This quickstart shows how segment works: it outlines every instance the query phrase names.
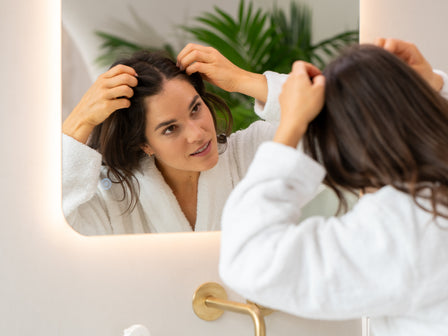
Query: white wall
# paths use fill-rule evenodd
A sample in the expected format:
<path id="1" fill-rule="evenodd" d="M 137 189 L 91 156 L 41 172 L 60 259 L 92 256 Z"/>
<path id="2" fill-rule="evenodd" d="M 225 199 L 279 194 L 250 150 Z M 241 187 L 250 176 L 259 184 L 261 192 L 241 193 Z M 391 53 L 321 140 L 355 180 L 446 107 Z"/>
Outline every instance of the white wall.
<path id="1" fill-rule="evenodd" d="M 444 0 L 431 0 L 425 1 L 411 0 L 360 0 L 360 7 L 361 29 L 361 42 L 371 42 L 378 36 L 397 38 L 410 41 L 416 44 L 428 60 L 429 60 L 433 67 L 448 72 L 448 44 L 446 41 L 448 29 L 448 1 Z"/>

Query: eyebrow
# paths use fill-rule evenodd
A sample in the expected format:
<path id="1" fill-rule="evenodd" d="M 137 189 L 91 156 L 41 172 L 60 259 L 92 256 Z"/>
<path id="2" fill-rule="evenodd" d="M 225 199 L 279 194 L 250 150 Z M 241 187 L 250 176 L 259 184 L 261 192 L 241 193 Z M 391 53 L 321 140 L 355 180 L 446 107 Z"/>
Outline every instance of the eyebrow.
<path id="1" fill-rule="evenodd" d="M 171 119 L 160 123 L 155 127 L 154 131 L 155 131 L 162 127 L 167 126 L 177 121 L 176 119 Z M 188 110 L 191 110 L 194 106 L 197 100 L 200 98 L 199 95 L 195 95 L 197 96 L 194 96 L 188 107 Z"/>
<path id="2" fill-rule="evenodd" d="M 160 128 L 168 125 L 173 123 L 177 121 L 176 119 L 171 119 L 160 123 L 155 127 L 154 131 L 156 131 Z"/>
<path id="3" fill-rule="evenodd" d="M 192 100 L 190 104 L 189 103 L 189 108 L 187 109 L 191 110 L 194 106 L 197 100 L 200 98 L 199 95 L 195 95 Z"/>

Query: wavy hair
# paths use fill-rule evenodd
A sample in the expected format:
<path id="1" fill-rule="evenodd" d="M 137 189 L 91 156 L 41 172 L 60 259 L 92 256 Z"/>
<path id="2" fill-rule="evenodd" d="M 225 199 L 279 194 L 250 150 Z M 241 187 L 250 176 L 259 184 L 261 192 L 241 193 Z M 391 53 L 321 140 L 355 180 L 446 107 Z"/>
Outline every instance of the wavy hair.
<path id="1" fill-rule="evenodd" d="M 418 206 L 436 216 L 448 217 L 446 210 L 443 214 L 439 205 L 448 206 L 448 101 L 443 98 L 416 72 L 396 56 L 378 47 L 371 45 L 357 45 L 348 49 L 324 70 L 325 82 L 325 104 L 320 114 L 310 124 L 304 139 L 304 150 L 328 170 L 324 182 L 335 192 L 340 201 L 338 211 L 347 209 L 347 200 L 342 192 L 347 191 L 354 193 L 370 188 L 379 188 L 389 185 L 412 196 Z M 430 206 L 423 204 L 422 199 L 429 200 Z"/>
<path id="2" fill-rule="evenodd" d="M 148 142 L 145 135 L 146 121 L 146 112 L 145 98 L 159 94 L 163 90 L 164 81 L 176 78 L 182 78 L 193 86 L 199 95 L 210 110 L 218 136 L 218 142 L 226 142 L 226 137 L 230 134 L 233 120 L 230 110 L 224 101 L 217 96 L 206 91 L 204 83 L 199 73 L 195 73 L 189 76 L 178 68 L 173 60 L 165 54 L 161 52 L 138 51 L 129 58 L 121 59 L 115 62 L 111 67 L 121 64 L 134 68 L 137 74 L 138 84 L 133 89 L 134 94 L 130 99 L 130 107 L 118 110 L 113 113 L 102 123 L 96 126 L 91 135 L 88 145 L 102 154 L 103 163 L 108 169 L 107 176 L 114 183 L 118 183 L 122 186 L 123 194 L 121 201 L 128 200 L 128 204 L 126 211 L 131 211 L 137 203 L 139 195 L 139 185 L 134 174 L 140 166 L 141 160 L 146 156 L 140 146 Z"/>

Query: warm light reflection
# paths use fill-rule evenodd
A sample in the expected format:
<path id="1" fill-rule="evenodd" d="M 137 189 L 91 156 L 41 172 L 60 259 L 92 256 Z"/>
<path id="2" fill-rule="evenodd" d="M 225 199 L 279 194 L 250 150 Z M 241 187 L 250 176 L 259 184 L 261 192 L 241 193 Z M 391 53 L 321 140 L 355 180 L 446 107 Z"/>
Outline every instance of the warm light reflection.
<path id="1" fill-rule="evenodd" d="M 51 194 L 48 198 L 50 204 L 54 209 L 55 220 L 53 222 L 57 224 L 61 222 L 61 218 L 65 220 L 62 211 L 61 204 L 61 159 L 61 141 L 57 141 L 61 136 L 61 41 L 61 0 L 48 0 L 49 4 L 48 9 L 49 11 L 47 20 L 50 39 L 49 44 L 49 63 L 47 69 L 50 70 L 47 84 L 50 103 L 50 111 L 47 115 L 47 121 L 48 129 L 43 132 L 50 136 L 48 150 L 47 162 L 49 162 L 49 176 L 48 181 L 51 181 Z"/>

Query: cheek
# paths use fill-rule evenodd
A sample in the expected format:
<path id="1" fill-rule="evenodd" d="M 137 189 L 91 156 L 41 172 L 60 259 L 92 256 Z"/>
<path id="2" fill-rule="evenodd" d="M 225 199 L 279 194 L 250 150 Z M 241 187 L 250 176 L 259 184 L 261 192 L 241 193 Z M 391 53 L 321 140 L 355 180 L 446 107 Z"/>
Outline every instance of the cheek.
<path id="1" fill-rule="evenodd" d="M 183 138 L 180 136 L 168 137 L 170 136 L 153 136 L 149 140 L 150 146 L 154 153 L 160 160 L 167 161 L 174 161 L 184 156 L 184 153 L 188 151 L 188 149 Z"/>
<path id="2" fill-rule="evenodd" d="M 212 115 L 210 111 L 208 110 L 203 120 L 203 124 L 207 129 L 211 131 L 216 132 L 214 123 Z"/>

